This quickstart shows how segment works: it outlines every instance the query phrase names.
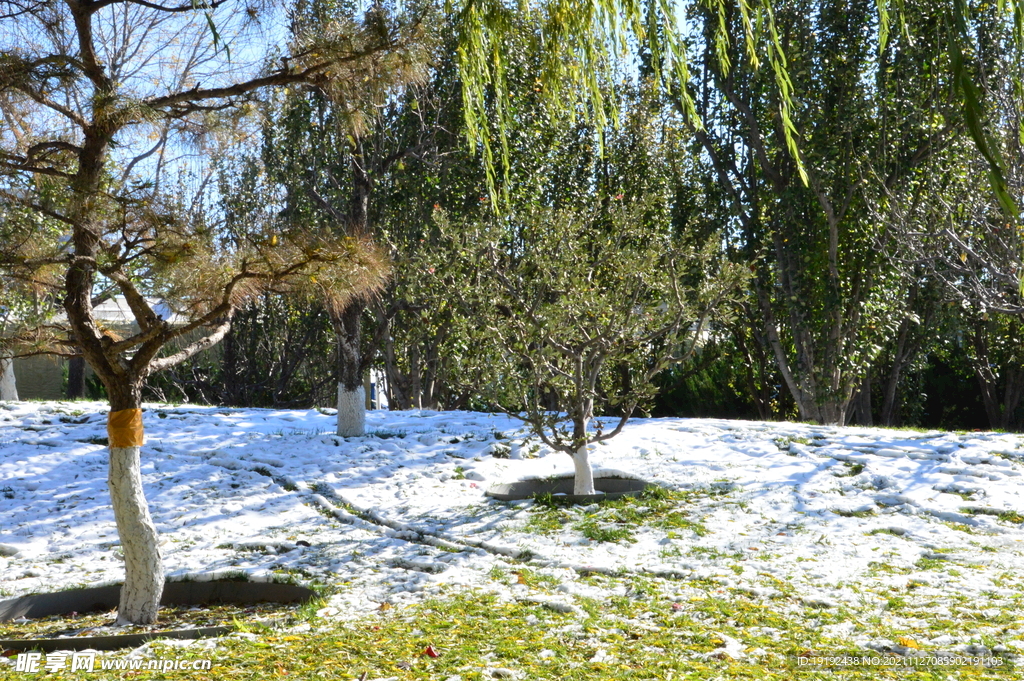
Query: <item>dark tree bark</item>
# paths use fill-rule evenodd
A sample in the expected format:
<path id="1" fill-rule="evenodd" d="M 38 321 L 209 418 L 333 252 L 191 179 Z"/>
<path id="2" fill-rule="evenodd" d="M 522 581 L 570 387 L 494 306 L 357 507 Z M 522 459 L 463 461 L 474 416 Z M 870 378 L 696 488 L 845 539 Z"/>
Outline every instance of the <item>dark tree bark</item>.
<path id="1" fill-rule="evenodd" d="M 982 395 L 982 399 L 990 427 L 996 430 L 1012 430 L 1019 426 L 1014 417 L 1024 389 L 1024 367 L 1010 363 L 1000 366 L 995 364 L 990 352 L 986 322 L 982 320 L 974 320 L 970 332 L 970 340 L 973 353 L 968 352 L 968 358 L 979 384 Z"/>
<path id="2" fill-rule="evenodd" d="M 864 426 L 873 426 L 874 422 L 873 418 L 871 394 L 872 386 L 871 374 L 869 372 L 858 387 L 856 392 L 851 402 L 851 410 L 849 416 L 848 423 Z"/>
<path id="3" fill-rule="evenodd" d="M 83 357 L 79 355 L 69 358 L 68 365 L 68 382 L 66 395 L 69 400 L 84 399 L 86 395 L 86 363 Z"/>
<path id="4" fill-rule="evenodd" d="M 361 322 L 365 304 L 361 302 L 352 302 L 343 309 L 340 314 L 332 316 L 332 325 L 336 334 L 337 368 L 339 384 L 347 391 L 354 391 L 363 386 L 363 359 L 361 353 Z"/>

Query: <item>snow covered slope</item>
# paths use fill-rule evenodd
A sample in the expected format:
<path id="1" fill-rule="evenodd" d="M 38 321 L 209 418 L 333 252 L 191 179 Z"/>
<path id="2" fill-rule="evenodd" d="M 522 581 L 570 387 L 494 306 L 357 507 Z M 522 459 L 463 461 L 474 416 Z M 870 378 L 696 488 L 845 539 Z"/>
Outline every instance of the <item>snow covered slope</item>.
<path id="1" fill-rule="evenodd" d="M 494 585 L 487 572 L 516 556 L 563 572 L 629 571 L 711 581 L 768 597 L 782 583 L 795 587 L 802 601 L 826 607 L 875 597 L 889 588 L 913 586 L 936 595 L 1010 597 L 1000 575 L 1024 573 L 1024 437 L 1007 434 L 920 432 L 701 419 L 637 419 L 618 437 L 592 451 L 595 470 L 641 477 L 674 490 L 693 490 L 682 509 L 700 531 L 638 526 L 632 542 L 594 542 L 569 525 L 547 534 L 530 525 L 532 501 L 502 504 L 483 495 L 489 484 L 572 473 L 570 458 L 526 440 L 519 424 L 503 416 L 468 412 L 369 412 L 366 437 L 336 438 L 333 411 L 250 410 L 153 404 L 146 407 L 143 474 L 169 575 L 209 577 L 244 570 L 254 579 L 270 579 L 276 572 L 347 585 L 330 605 L 342 617 L 438 592 L 444 585 Z M 0 597 L 118 580 L 123 574 L 106 486 L 105 406 L 99 403 L 0 403 Z M 570 517 L 602 519 L 597 506 L 570 510 Z"/>

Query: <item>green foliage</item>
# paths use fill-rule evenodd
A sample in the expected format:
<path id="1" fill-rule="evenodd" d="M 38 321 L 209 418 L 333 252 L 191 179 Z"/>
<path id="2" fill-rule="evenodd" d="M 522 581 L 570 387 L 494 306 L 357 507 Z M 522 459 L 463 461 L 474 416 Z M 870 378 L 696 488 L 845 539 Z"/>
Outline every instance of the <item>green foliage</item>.
<path id="1" fill-rule="evenodd" d="M 63 337 L 50 326 L 60 311 L 60 299 L 52 294 L 51 287 L 59 284 L 60 268 L 53 263 L 41 266 L 36 261 L 59 257 L 60 241 L 63 230 L 58 222 L 28 208 L 5 200 L 0 192 L 0 305 L 0 357 L 59 350 Z M 14 192 L 27 193 L 30 189 L 15 182 Z M 42 182 L 43 187 L 51 183 Z"/>
<path id="2" fill-rule="evenodd" d="M 834 473 L 838 477 L 853 477 L 858 475 L 864 471 L 865 465 L 859 462 L 843 462 L 847 467 L 845 471 L 841 473 Z"/>
<path id="3" fill-rule="evenodd" d="M 455 227 L 442 211 L 437 214 L 438 229 L 456 257 L 454 264 L 474 286 L 461 297 L 467 313 L 480 323 L 479 348 L 470 372 L 491 404 L 514 413 L 521 412 L 535 433 L 556 449 L 572 453 L 588 442 L 601 441 L 615 433 L 638 405 L 648 403 L 654 393 L 653 378 L 666 366 L 692 351 L 711 317 L 743 281 L 743 269 L 723 261 L 714 238 L 699 244 L 686 243 L 663 230 L 657 231 L 645 217 L 646 206 L 613 204 L 579 211 L 533 208 L 506 219 Z M 610 433 L 587 429 L 596 413 L 618 415 L 621 423 Z"/>
<path id="4" fill-rule="evenodd" d="M 833 510 L 833 512 L 842 517 L 857 518 L 864 518 L 873 517 L 877 514 L 874 509 L 853 510 L 855 511 L 840 509 Z"/>
<path id="5" fill-rule="evenodd" d="M 783 418 L 787 393 L 778 391 L 778 382 L 769 383 L 763 405 L 758 402 L 763 399 L 754 375 L 756 368 L 731 337 L 718 337 L 726 333 L 716 327 L 716 331 L 695 353 L 690 361 L 670 366 L 655 379 L 658 390 L 651 409 L 653 416 L 669 416 L 753 419 Z"/>
<path id="6" fill-rule="evenodd" d="M 940 121 L 956 119 L 952 106 L 938 104 L 950 85 L 946 48 L 922 29 L 935 20 L 932 9 L 916 5 L 903 16 L 911 33 L 921 29 L 921 38 L 889 35 L 888 52 L 877 54 L 873 40 L 874 7 L 871 3 L 807 0 L 775 5 L 775 26 L 786 39 L 787 84 L 739 59 L 729 73 L 719 69 L 720 29 L 713 12 L 702 16 L 703 55 L 714 84 L 691 78 L 690 89 L 705 93 L 707 129 L 693 131 L 710 158 L 711 169 L 726 191 L 722 200 L 733 209 L 740 249 L 757 263 L 745 330 L 733 333 L 752 359 L 755 344 L 771 355 L 804 420 L 844 423 L 855 391 L 906 314 L 905 292 L 912 280 L 899 261 L 895 236 L 911 226 L 893 222 L 886 212 L 891 191 L 912 181 L 931 158 L 926 151 Z M 791 85 L 801 101 L 792 114 L 807 179 L 791 161 L 791 141 L 777 120 L 779 107 Z M 763 370 L 749 382 L 764 415 L 772 395 L 758 386 L 769 374 Z M 738 31 L 742 18 L 733 16 L 731 30 Z M 775 38 L 766 31 L 764 44 Z"/>
<path id="7" fill-rule="evenodd" d="M 619 80 L 619 68 L 634 44 L 642 61 L 642 72 L 658 89 L 674 92 L 685 119 L 699 128 L 702 124 L 695 98 L 688 89 L 675 87 L 690 80 L 692 55 L 688 54 L 687 31 L 679 19 L 689 20 L 692 14 L 672 12 L 661 6 L 601 0 L 596 3 L 547 2 L 513 9 L 500 2 L 447 3 L 447 10 L 458 19 L 453 22 L 462 98 L 465 106 L 465 133 L 471 145 L 481 149 L 488 180 L 487 187 L 492 201 L 497 205 L 498 189 L 508 190 L 510 133 L 515 127 L 515 94 L 506 77 L 515 58 L 516 34 L 520 29 L 519 14 L 526 14 L 539 29 L 532 36 L 532 52 L 540 56 L 534 76 L 540 99 L 556 120 L 574 120 L 582 111 L 602 133 L 617 117 L 616 92 L 607 86 Z M 792 116 L 793 87 L 771 5 L 757 6 L 742 0 L 735 11 L 724 3 L 709 3 L 694 9 L 694 14 L 704 14 L 715 28 L 713 59 L 724 74 L 740 60 L 757 69 L 766 61 L 764 71 L 773 75 L 782 93 L 777 102 L 782 134 L 795 166 L 803 173 Z"/>

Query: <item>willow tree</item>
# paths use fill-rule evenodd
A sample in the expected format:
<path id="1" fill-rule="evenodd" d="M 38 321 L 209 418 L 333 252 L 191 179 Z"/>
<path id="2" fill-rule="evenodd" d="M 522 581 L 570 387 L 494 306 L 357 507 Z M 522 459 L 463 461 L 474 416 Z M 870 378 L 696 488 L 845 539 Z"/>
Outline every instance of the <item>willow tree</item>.
<path id="1" fill-rule="evenodd" d="M 164 578 L 156 529 L 150 517 L 140 474 L 140 448 L 143 443 L 141 388 L 146 377 L 216 344 L 228 331 L 235 308 L 260 291 L 332 282 L 339 298 L 378 284 L 385 267 L 373 248 L 357 239 L 329 240 L 299 229 L 274 231 L 272 224 L 241 230 L 224 230 L 210 190 L 210 154 L 247 132 L 257 96 L 269 88 L 310 84 L 337 92 L 386 68 L 417 40 L 417 27 L 375 8 L 359 21 L 329 20 L 312 27 L 282 26 L 269 6 L 225 2 L 169 4 L 113 0 L 54 0 L 34 3 L 0 2 L 0 107 L 5 125 L 0 130 L 0 201 L 37 217 L 12 226 L 17 233 L 0 247 L 4 276 L 32 282 L 62 304 L 65 321 L 44 328 L 54 353 L 83 356 L 105 387 L 109 401 L 109 488 L 127 569 L 118 614 L 120 622 L 147 623 L 156 620 Z M 108 331 L 94 315 L 94 305 L 105 295 L 122 296 L 137 328 L 125 338 Z M 40 219 L 61 229 L 60 238 L 40 244 L 33 238 Z"/>

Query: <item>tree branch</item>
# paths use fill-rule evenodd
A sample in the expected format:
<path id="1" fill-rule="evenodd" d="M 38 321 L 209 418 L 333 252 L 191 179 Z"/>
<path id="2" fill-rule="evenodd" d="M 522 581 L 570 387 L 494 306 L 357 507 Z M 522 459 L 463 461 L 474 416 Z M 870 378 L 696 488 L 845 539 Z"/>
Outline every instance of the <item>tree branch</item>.
<path id="1" fill-rule="evenodd" d="M 152 374 L 176 365 L 190 358 L 196 354 L 219 343 L 230 330 L 231 326 L 231 318 L 229 317 L 212 331 L 212 333 L 198 340 L 174 354 L 153 360 L 148 363 L 147 374 Z"/>
<path id="2" fill-rule="evenodd" d="M 156 3 L 149 2 L 145 0 L 101 0 L 92 4 L 90 7 L 93 13 L 108 6 L 116 4 L 126 4 L 137 5 L 158 11 L 170 13 L 176 13 L 206 11 L 215 9 L 229 0 L 209 0 L 170 7 Z"/>

